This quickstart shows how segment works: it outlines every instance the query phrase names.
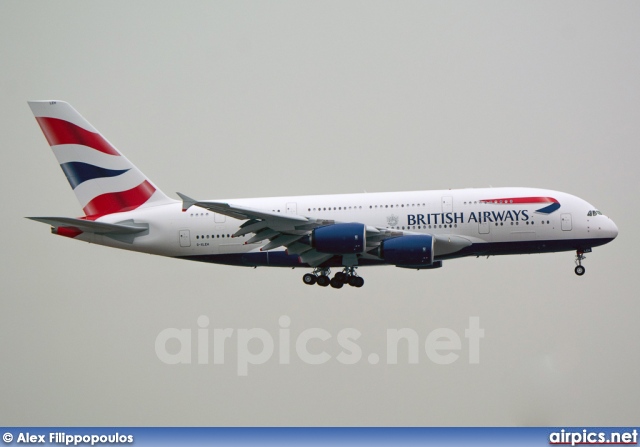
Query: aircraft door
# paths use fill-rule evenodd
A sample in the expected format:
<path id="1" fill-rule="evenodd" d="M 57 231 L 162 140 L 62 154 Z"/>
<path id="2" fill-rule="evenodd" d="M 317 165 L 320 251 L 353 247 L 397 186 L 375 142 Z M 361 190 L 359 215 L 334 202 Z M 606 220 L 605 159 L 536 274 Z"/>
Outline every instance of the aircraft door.
<path id="1" fill-rule="evenodd" d="M 288 202 L 286 205 L 286 213 L 289 214 L 297 214 L 297 203 L 295 202 Z"/>
<path id="2" fill-rule="evenodd" d="M 564 231 L 568 231 L 572 230 L 572 221 L 571 214 L 562 214 L 561 217 L 561 229 Z"/>
<path id="3" fill-rule="evenodd" d="M 179 242 L 181 247 L 189 247 L 191 246 L 190 237 L 190 232 L 187 228 L 183 230 L 179 230 Z"/>
<path id="4" fill-rule="evenodd" d="M 489 234 L 490 232 L 490 227 L 489 222 L 481 222 L 483 223 L 479 223 L 479 228 L 478 226 L 479 232 L 479 234 Z"/>
<path id="5" fill-rule="evenodd" d="M 450 196 L 445 196 L 447 197 L 442 197 L 442 212 L 445 213 L 449 213 L 453 211 L 452 202 L 452 197 Z"/>

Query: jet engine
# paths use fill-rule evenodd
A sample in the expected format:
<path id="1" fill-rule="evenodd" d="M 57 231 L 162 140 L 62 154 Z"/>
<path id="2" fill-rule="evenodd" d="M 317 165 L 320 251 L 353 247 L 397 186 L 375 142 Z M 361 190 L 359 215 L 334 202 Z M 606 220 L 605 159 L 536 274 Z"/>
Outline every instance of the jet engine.
<path id="1" fill-rule="evenodd" d="M 339 224 L 334 224 L 314 229 L 311 235 L 311 244 L 319 253 L 337 254 L 339 255 L 363 253 L 366 247 L 366 225 L 358 223 L 343 223 Z"/>
<path id="2" fill-rule="evenodd" d="M 433 264 L 434 260 L 434 238 L 430 235 L 406 235 L 398 237 L 384 240 L 379 247 L 379 256 L 388 263 L 401 266 L 428 266 Z"/>

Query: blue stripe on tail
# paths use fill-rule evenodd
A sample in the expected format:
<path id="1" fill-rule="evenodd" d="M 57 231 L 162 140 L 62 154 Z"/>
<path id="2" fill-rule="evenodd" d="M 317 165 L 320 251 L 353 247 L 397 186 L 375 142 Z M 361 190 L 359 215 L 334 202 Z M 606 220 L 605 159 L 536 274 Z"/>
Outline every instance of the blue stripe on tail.
<path id="1" fill-rule="evenodd" d="M 79 185 L 86 181 L 98 178 L 113 177 L 120 175 L 128 171 L 130 169 L 118 170 L 113 170 L 104 168 L 81 162 L 68 162 L 60 165 L 72 188 L 74 189 Z"/>

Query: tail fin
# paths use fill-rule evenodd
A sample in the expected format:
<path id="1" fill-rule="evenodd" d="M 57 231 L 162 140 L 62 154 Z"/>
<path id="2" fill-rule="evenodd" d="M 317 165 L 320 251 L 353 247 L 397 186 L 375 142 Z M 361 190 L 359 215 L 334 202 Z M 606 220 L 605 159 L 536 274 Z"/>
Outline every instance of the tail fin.
<path id="1" fill-rule="evenodd" d="M 174 202 L 161 191 L 137 168 L 112 145 L 68 103 L 60 101 L 30 101 L 29 105 L 86 215 L 91 220 L 107 214 L 133 210 L 138 208 Z"/>

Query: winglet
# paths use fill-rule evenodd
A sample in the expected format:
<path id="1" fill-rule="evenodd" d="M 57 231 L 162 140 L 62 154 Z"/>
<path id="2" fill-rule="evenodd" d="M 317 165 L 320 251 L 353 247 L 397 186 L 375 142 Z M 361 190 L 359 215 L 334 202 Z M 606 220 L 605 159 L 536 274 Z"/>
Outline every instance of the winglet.
<path id="1" fill-rule="evenodd" d="M 185 212 L 192 206 L 196 204 L 198 201 L 178 192 L 177 191 L 177 195 L 182 199 L 183 203 L 182 207 L 182 211 Z"/>

